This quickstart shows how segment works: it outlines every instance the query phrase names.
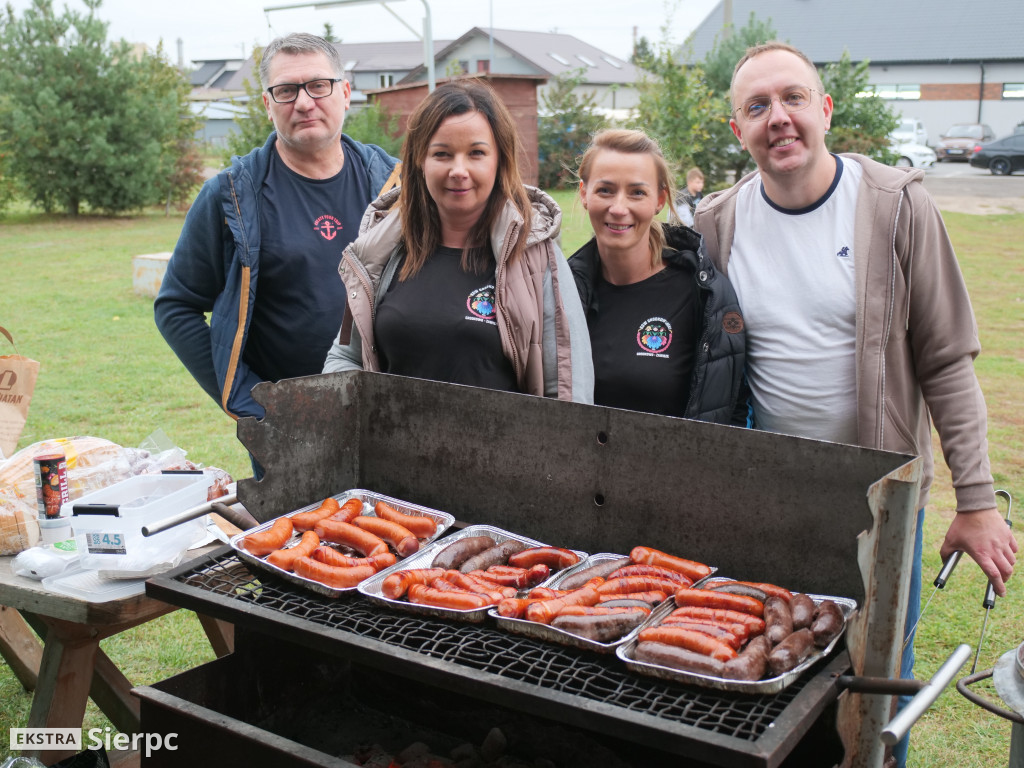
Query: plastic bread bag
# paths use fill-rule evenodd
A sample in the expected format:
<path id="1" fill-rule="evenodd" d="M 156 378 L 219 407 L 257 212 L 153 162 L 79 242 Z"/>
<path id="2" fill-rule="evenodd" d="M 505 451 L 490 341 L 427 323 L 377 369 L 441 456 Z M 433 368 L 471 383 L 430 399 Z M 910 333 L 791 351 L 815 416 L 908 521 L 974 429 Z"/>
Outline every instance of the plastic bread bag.
<path id="1" fill-rule="evenodd" d="M 11 561 L 11 571 L 17 575 L 38 580 L 61 573 L 76 563 L 79 559 L 75 540 L 71 539 L 50 545 L 30 547 L 19 554 Z"/>

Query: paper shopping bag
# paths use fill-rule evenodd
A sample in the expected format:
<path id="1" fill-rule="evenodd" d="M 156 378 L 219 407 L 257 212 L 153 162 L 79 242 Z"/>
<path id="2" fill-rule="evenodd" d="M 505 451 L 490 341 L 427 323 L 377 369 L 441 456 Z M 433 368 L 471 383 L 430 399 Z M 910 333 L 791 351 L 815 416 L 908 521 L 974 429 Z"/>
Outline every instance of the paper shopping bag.
<path id="1" fill-rule="evenodd" d="M 17 444 L 27 419 L 31 399 L 39 372 L 39 362 L 15 353 L 14 355 L 0 355 L 0 460 L 15 454 Z M 0 334 L 14 346 L 13 336 L 4 328 L 0 326 Z"/>

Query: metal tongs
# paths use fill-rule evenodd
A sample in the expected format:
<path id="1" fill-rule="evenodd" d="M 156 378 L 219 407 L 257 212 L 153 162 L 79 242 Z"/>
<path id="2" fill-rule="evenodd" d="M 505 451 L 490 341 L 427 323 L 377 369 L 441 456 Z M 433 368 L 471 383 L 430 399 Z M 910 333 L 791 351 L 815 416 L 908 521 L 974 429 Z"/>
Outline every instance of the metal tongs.
<path id="1" fill-rule="evenodd" d="M 953 552 L 944 564 L 934 581 L 934 588 L 912 628 L 906 635 L 903 646 L 905 650 L 925 614 L 932 600 L 939 590 L 943 589 L 963 555 L 963 551 L 959 550 Z M 971 674 L 975 671 L 988 617 L 989 612 L 995 603 L 995 591 L 990 581 L 987 588 L 983 605 L 986 610 L 985 616 Z M 1012 498 L 1009 492 L 1005 490 L 996 490 L 995 495 L 1007 499 L 1007 512 L 1005 518 L 1007 525 L 1012 527 L 1010 516 L 1012 505 Z"/>
<path id="2" fill-rule="evenodd" d="M 972 676 L 976 671 L 977 665 L 981 650 L 990 611 L 995 605 L 995 600 L 996 596 L 994 587 L 990 581 L 987 586 L 983 602 L 985 613 L 978 643 L 974 659 L 970 673 Z M 1010 515 L 1012 508 L 1012 498 L 1009 492 L 1004 490 L 996 490 L 995 495 L 1004 497 L 1007 502 L 1007 512 L 1005 518 L 1006 524 L 1012 528 L 1012 523 L 1010 519 Z"/>

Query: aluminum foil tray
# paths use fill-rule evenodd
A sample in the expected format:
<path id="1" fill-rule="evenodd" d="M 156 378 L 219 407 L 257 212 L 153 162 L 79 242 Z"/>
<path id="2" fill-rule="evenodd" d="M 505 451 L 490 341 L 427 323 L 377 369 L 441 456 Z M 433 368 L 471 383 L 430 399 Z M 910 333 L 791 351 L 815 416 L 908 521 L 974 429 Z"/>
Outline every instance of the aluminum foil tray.
<path id="1" fill-rule="evenodd" d="M 656 625 L 676 607 L 672 601 L 667 601 L 656 609 L 649 618 L 633 635 L 629 640 L 617 646 L 615 652 L 631 671 L 639 674 L 691 685 L 718 690 L 754 694 L 772 694 L 779 693 L 800 677 L 802 673 L 832 652 L 843 635 L 850 617 L 856 608 L 856 601 L 842 597 L 808 594 L 816 604 L 828 599 L 835 602 L 842 611 L 845 619 L 843 630 L 823 649 L 816 649 L 808 659 L 793 669 L 779 676 L 753 681 L 732 680 L 685 671 L 639 661 L 634 658 L 637 636 L 643 628 Z"/>
<path id="2" fill-rule="evenodd" d="M 374 507 L 377 502 L 383 501 L 402 513 L 429 517 L 436 522 L 437 528 L 434 535 L 427 539 L 420 539 L 421 549 L 435 540 L 454 523 L 454 518 L 451 514 L 415 504 L 363 489 L 352 489 L 333 496 L 342 504 L 352 498 L 358 498 L 363 504 L 363 515 L 375 516 Z M 355 591 L 355 587 L 339 589 L 303 577 L 267 562 L 264 558 L 254 556 L 243 548 L 240 542 L 249 534 L 269 529 L 279 517 L 275 518 L 230 538 L 230 544 L 240 560 L 270 574 L 303 588 L 328 597 L 336 598 Z M 288 517 L 318 508 L 322 502 L 317 502 L 288 513 L 281 517 Z M 301 533 L 296 532 L 286 544 L 286 548 L 296 544 L 301 537 Z M 323 541 L 324 546 L 330 546 L 347 554 L 359 554 L 347 551 L 339 545 Z"/>
<path id="3" fill-rule="evenodd" d="M 601 643 L 552 626 L 522 619 L 509 618 L 500 616 L 495 608 L 491 608 L 489 612 L 499 626 L 512 633 L 576 648 L 607 654 L 614 653 L 617 647 L 634 637 L 641 628 L 647 625 L 650 617 L 633 630 L 617 640 L 607 643 Z M 628 555 L 609 553 L 597 553 L 590 556 L 576 565 L 550 577 L 541 586 L 558 589 L 564 580 L 578 572 L 598 564 L 613 560 L 628 559 Z M 709 576 L 697 583 L 705 583 Z"/>
<path id="4" fill-rule="evenodd" d="M 423 549 L 417 553 L 366 580 L 359 585 L 358 589 L 369 601 L 385 607 L 420 615 L 472 623 L 480 623 L 486 620 L 490 606 L 467 610 L 458 610 L 411 603 L 405 600 L 396 600 L 385 597 L 381 588 L 385 579 L 393 573 L 406 569 L 429 568 L 437 554 L 451 543 L 463 538 L 478 536 L 491 536 L 497 545 L 513 539 L 533 547 L 548 546 L 542 542 L 498 528 L 486 525 L 473 525 L 453 533 Z M 587 558 L 587 553 L 572 549 L 582 561 Z"/>
<path id="5" fill-rule="evenodd" d="M 492 607 L 489 612 L 499 626 L 511 633 L 600 653 L 614 653 L 615 647 L 633 635 L 640 627 L 612 643 L 600 643 L 552 626 L 528 620 L 503 617 L 498 614 L 497 609 Z M 625 555 L 609 553 L 598 553 L 591 555 L 574 566 L 554 575 L 540 585 L 556 589 L 565 578 L 579 571 L 604 562 L 622 559 Z"/>

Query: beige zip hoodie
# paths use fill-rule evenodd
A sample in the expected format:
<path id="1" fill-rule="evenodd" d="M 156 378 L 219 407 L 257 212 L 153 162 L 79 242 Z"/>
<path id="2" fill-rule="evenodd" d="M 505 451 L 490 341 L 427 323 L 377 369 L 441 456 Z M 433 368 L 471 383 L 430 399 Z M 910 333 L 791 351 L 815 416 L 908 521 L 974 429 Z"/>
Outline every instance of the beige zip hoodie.
<path id="1" fill-rule="evenodd" d="M 996 507 L 988 455 L 986 406 L 972 364 L 980 349 L 976 323 L 961 271 L 937 207 L 920 182 L 924 171 L 887 167 L 860 155 L 842 155 L 861 164 L 863 172 L 856 209 L 855 235 L 856 273 L 856 362 L 858 442 L 862 446 L 923 456 L 925 464 L 919 506 L 924 508 L 934 473 L 929 412 L 938 432 L 945 460 L 951 471 L 959 513 Z M 756 171 L 729 189 L 708 196 L 695 213 L 695 229 L 703 235 L 712 261 L 726 276 L 735 226 L 736 191 L 744 184 L 760 183 Z"/>

